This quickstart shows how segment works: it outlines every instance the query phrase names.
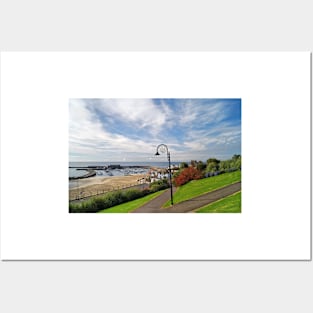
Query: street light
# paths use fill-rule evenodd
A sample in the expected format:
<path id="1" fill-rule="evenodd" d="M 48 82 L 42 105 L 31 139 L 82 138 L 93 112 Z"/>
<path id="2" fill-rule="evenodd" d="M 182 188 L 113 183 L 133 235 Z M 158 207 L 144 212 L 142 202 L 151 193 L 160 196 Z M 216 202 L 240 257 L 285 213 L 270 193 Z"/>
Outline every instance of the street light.
<path id="1" fill-rule="evenodd" d="M 167 146 L 165 144 L 161 144 L 157 146 L 157 149 L 155 154 L 156 156 L 160 155 L 159 151 L 159 149 L 161 153 L 163 153 L 167 152 L 167 156 L 169 164 L 169 178 L 170 182 L 171 200 L 171 205 L 173 205 L 173 192 L 172 183 L 171 166 L 170 157 L 170 153 Z"/>

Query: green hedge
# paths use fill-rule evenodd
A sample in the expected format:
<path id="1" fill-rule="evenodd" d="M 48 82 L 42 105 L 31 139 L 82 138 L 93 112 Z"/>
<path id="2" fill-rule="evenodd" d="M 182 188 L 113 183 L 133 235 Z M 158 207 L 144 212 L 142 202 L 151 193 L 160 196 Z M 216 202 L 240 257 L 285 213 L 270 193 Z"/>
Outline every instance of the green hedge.
<path id="1" fill-rule="evenodd" d="M 141 190 L 135 189 L 126 189 L 128 190 L 123 190 L 106 193 L 105 195 L 87 200 L 81 203 L 69 203 L 69 213 L 94 213 L 120 204 L 140 198 L 147 195 L 147 194 L 155 192 L 154 190 L 150 189 L 145 189 Z"/>
<path id="2" fill-rule="evenodd" d="M 154 193 L 155 192 L 165 189 L 169 188 L 169 183 L 167 179 L 162 179 L 164 180 L 161 180 L 154 182 L 150 184 L 150 191 Z"/>

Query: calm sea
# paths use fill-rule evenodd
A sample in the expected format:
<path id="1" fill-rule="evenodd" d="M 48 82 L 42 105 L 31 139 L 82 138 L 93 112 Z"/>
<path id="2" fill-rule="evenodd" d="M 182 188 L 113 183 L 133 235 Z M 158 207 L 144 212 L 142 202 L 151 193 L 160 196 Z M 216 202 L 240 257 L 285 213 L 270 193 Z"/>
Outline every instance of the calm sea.
<path id="1" fill-rule="evenodd" d="M 118 164 L 125 167 L 130 166 L 146 166 L 164 168 L 168 168 L 168 162 L 167 161 L 163 162 L 107 162 L 69 162 L 69 167 L 76 167 L 81 168 L 91 166 L 101 166 L 116 165 Z M 149 170 L 145 169 L 137 168 L 139 169 L 132 169 L 129 171 L 126 169 L 116 169 L 107 171 L 101 170 L 96 170 L 96 176 L 100 176 L 104 177 L 111 176 L 122 176 L 130 174 L 145 173 Z M 69 168 L 69 177 L 75 177 L 82 176 L 88 172 L 83 170 L 78 170 L 75 168 Z M 71 188 L 76 186 L 78 182 L 69 180 L 69 187 Z M 172 165 L 179 165 L 181 162 L 171 162 Z"/>
<path id="2" fill-rule="evenodd" d="M 166 161 L 164 162 L 69 162 L 69 166 L 76 167 L 98 166 L 103 166 L 114 165 L 118 164 L 122 166 L 137 166 L 135 165 L 142 166 L 152 166 L 164 168 L 168 166 L 168 162 Z M 180 162 L 170 162 L 173 164 L 180 164 Z"/>

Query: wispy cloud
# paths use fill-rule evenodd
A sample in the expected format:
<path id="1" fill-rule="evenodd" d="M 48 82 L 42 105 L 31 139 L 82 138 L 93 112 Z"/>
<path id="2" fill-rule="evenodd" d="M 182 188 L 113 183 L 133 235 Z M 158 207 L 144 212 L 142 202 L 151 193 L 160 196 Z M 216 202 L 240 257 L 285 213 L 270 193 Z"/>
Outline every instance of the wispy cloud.
<path id="1" fill-rule="evenodd" d="M 241 107 L 240 100 L 206 99 L 69 99 L 69 145 L 70 161 L 119 161 L 125 159 L 129 161 L 141 161 L 150 159 L 159 143 L 166 143 L 170 148 L 175 160 L 205 159 L 211 156 L 219 156 L 223 158 L 235 153 L 240 153 L 241 145 Z"/>

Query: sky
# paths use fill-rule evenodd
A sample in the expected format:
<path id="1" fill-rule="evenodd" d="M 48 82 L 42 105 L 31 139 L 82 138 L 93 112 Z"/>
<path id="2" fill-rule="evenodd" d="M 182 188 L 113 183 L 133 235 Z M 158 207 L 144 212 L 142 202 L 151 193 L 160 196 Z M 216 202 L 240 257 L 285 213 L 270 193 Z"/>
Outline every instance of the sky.
<path id="1" fill-rule="evenodd" d="M 146 162 L 167 161 L 166 152 L 159 156 L 155 156 L 157 145 L 166 144 L 171 156 L 171 161 L 181 161 L 200 160 L 205 161 L 209 158 L 214 157 L 223 160 L 231 158 L 235 154 L 241 154 L 241 99 L 69 99 L 69 162 L 76 162 L 94 161 L 99 162 Z"/>

